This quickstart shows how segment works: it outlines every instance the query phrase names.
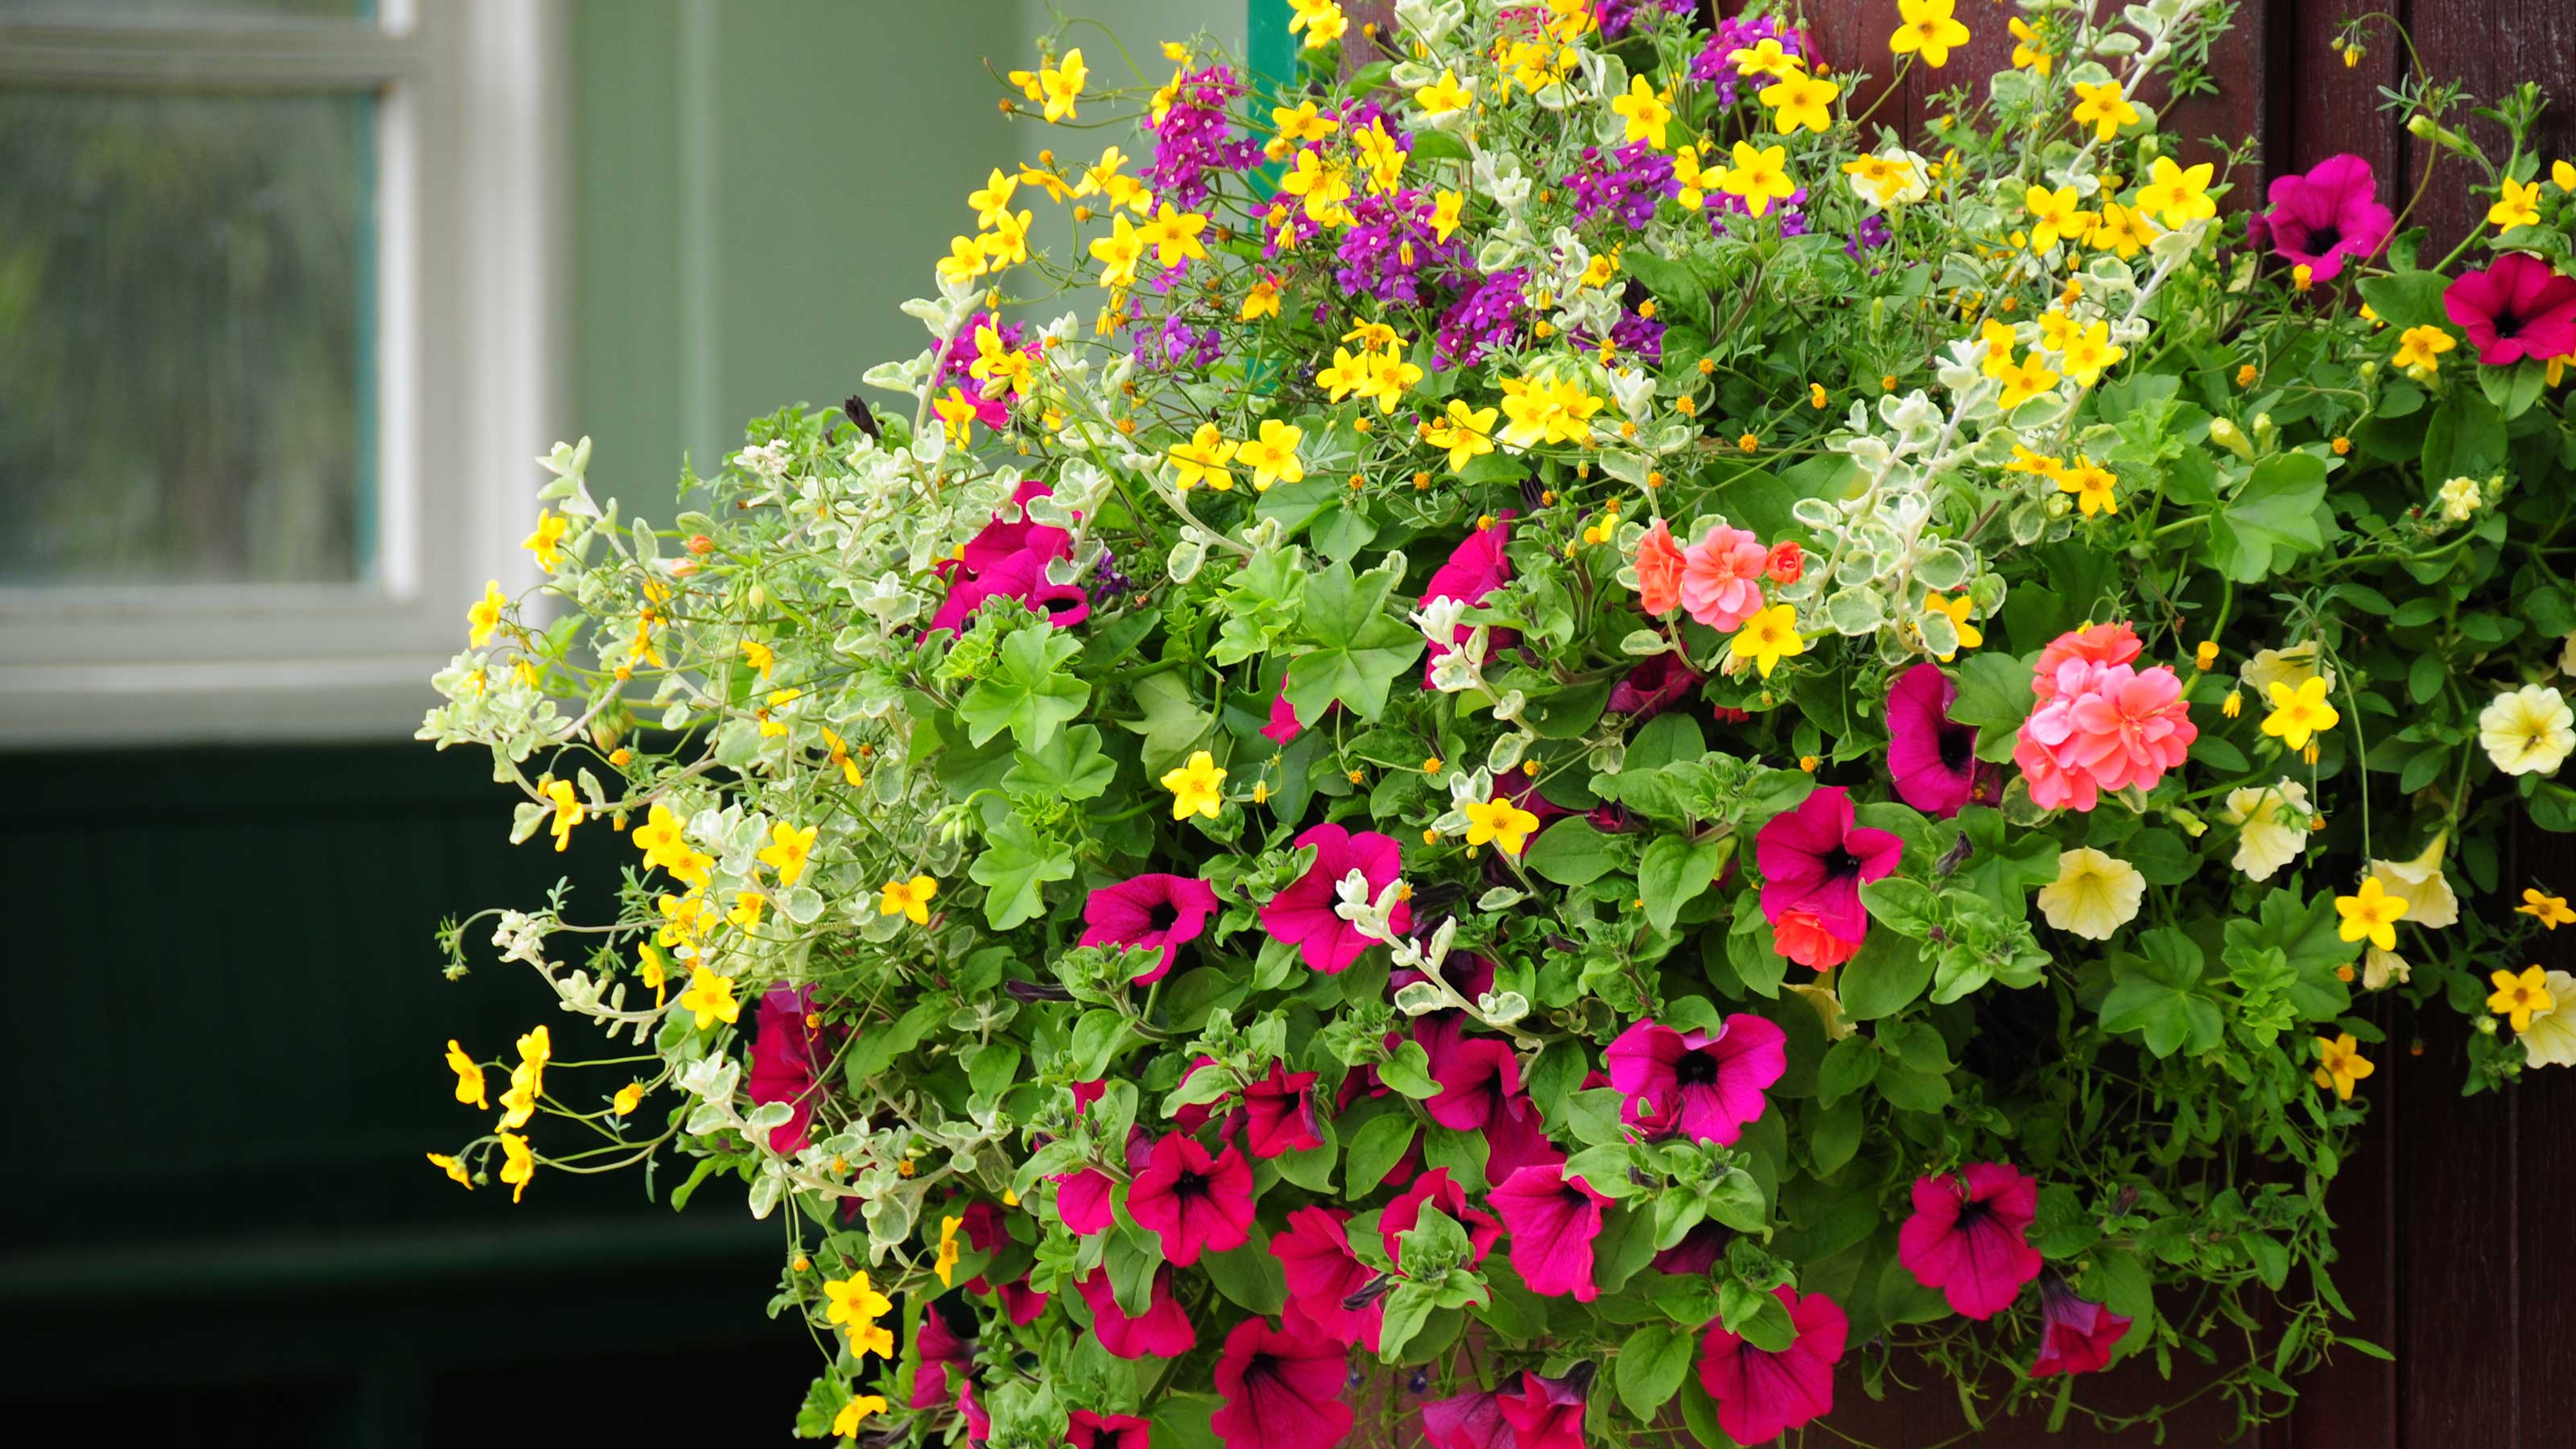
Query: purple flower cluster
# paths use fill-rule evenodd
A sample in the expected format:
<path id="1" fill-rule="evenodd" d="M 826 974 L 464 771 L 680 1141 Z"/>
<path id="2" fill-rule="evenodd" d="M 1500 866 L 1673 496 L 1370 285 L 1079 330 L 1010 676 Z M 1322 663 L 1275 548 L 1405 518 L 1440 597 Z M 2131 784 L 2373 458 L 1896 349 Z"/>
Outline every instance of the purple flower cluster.
<path id="1" fill-rule="evenodd" d="M 1444 369 L 1475 364 L 1489 351 L 1513 342 L 1519 335 L 1527 305 L 1524 293 L 1530 274 L 1522 268 L 1488 275 L 1463 288 L 1462 295 L 1443 315 L 1434 341 L 1435 363 Z"/>
<path id="2" fill-rule="evenodd" d="M 1658 6 L 1675 17 L 1687 18 L 1696 12 L 1696 0 L 1593 0 L 1593 16 L 1601 35 L 1606 39 L 1617 40 L 1634 24 L 1638 10 L 1650 6 Z"/>
<path id="3" fill-rule="evenodd" d="M 1666 325 L 1662 322 L 1625 309 L 1612 329 L 1611 342 L 1620 353 L 1634 355 L 1651 364 L 1660 364 Z"/>
<path id="4" fill-rule="evenodd" d="M 1582 165 L 1561 179 L 1572 195 L 1581 219 L 1589 223 L 1608 212 L 1626 229 L 1641 230 L 1652 220 L 1657 206 L 1666 197 L 1678 197 L 1681 188 L 1674 176 L 1672 158 L 1657 152 L 1642 139 L 1605 155 L 1598 147 L 1586 147 L 1581 154 Z"/>
<path id="5" fill-rule="evenodd" d="M 1143 177 L 1159 198 L 1194 210 L 1209 197 L 1207 172 L 1240 170 L 1253 164 L 1260 154 L 1255 144 L 1232 133 L 1227 107 L 1246 91 L 1229 66 L 1218 65 L 1180 77 L 1175 83 L 1176 94 L 1160 120 L 1149 127 L 1156 139 L 1153 161 Z"/>
<path id="6" fill-rule="evenodd" d="M 1720 21 L 1705 46 L 1690 64 L 1691 77 L 1710 84 L 1720 107 L 1735 105 L 1743 78 L 1728 57 L 1737 49 L 1751 49 L 1764 39 L 1776 40 L 1788 54 L 1812 58 L 1805 35 L 1769 16 L 1753 19 L 1730 17 Z"/>
<path id="7" fill-rule="evenodd" d="M 999 429 L 1009 424 L 1009 394 L 993 399 L 978 396 L 984 381 L 972 377 L 970 369 L 980 354 L 974 337 L 980 328 L 994 327 L 1004 347 L 1016 351 L 1025 350 L 1027 328 L 1019 322 L 1001 322 L 993 313 L 981 313 L 952 339 L 942 357 L 933 385 L 934 391 L 942 391 L 952 383 L 962 389 L 966 396 L 976 400 L 977 420 L 987 428 Z"/>
<path id="8" fill-rule="evenodd" d="M 1806 235 L 1813 229 L 1803 210 L 1810 193 L 1802 186 L 1784 200 L 1776 202 L 1771 209 L 1784 238 Z M 1708 194 L 1705 208 L 1713 235 L 1722 237 L 1729 235 L 1726 217 L 1750 215 L 1742 199 L 1730 193 L 1712 190 Z"/>
<path id="9" fill-rule="evenodd" d="M 1150 370 L 1203 369 L 1214 366 L 1224 355 L 1220 328 L 1212 323 L 1204 329 L 1193 328 L 1176 316 L 1164 316 L 1158 326 L 1150 326 L 1140 302 L 1130 307 L 1131 355 L 1137 363 Z"/>
<path id="10" fill-rule="evenodd" d="M 1892 229 L 1883 215 L 1872 213 L 1865 216 L 1845 246 L 1845 251 L 1856 260 L 1860 259 L 1861 252 L 1887 245 L 1892 239 Z"/>
<path id="11" fill-rule="evenodd" d="M 1464 238 L 1454 235 L 1446 244 L 1438 240 L 1430 220 L 1437 206 L 1430 196 L 1416 189 L 1389 196 L 1370 195 L 1351 205 L 1354 223 L 1344 234 L 1336 250 L 1336 282 L 1348 296 L 1365 294 L 1381 303 L 1423 304 L 1425 283 L 1470 270 Z"/>

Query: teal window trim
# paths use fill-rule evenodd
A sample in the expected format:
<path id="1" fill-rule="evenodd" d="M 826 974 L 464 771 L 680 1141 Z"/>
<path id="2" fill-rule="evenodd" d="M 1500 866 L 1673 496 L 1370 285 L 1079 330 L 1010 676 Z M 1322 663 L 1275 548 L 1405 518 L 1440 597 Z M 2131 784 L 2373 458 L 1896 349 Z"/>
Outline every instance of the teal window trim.
<path id="1" fill-rule="evenodd" d="M 1287 28 L 1293 12 L 1288 0 L 1247 0 L 1246 19 L 1247 61 L 1256 78 L 1255 92 L 1266 100 L 1276 95 L 1278 86 L 1293 83 L 1300 66 L 1294 38 Z"/>

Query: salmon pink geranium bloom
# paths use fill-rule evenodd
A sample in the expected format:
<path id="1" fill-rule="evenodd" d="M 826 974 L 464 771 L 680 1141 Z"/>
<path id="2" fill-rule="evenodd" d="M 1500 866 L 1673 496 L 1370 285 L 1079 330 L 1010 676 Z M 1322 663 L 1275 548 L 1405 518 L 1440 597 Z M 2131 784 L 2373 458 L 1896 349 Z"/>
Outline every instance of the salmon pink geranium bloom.
<path id="1" fill-rule="evenodd" d="M 1863 943 L 1858 939 L 1845 939 L 1826 929 L 1815 911 L 1787 910 L 1771 923 L 1776 951 L 1787 959 L 1820 971 L 1828 970 L 1849 960 Z"/>
<path id="2" fill-rule="evenodd" d="M 1768 563 L 1768 553 L 1753 533 L 1718 523 L 1686 551 L 1679 598 L 1693 620 L 1722 632 L 1733 632 L 1765 605 L 1761 585 Z"/>
<path id="3" fill-rule="evenodd" d="M 2093 627 L 2062 636 L 2043 653 L 2034 673 L 2034 694 L 2040 702 L 2019 728 L 2013 761 L 2027 777 L 2033 802 L 2043 809 L 2093 810 L 2101 790 L 2154 789 L 2165 772 L 2181 765 L 2198 733 L 2183 699 L 2181 681 L 2170 666 L 2157 665 L 2141 671 L 2126 661 L 2137 656 L 2136 639 L 2123 625 L 2115 634 L 2094 636 Z"/>
<path id="4" fill-rule="evenodd" d="M 1651 616 L 1662 617 L 1681 606 L 1686 555 L 1674 540 L 1665 521 L 1658 518 L 1638 542 L 1635 560 L 1640 607 Z"/>

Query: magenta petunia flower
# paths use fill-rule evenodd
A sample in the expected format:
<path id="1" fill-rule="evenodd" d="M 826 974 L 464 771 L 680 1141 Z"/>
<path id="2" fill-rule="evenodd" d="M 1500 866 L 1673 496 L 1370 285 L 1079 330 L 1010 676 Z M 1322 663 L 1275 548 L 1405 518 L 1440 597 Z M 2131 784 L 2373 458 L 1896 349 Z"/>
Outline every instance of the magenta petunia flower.
<path id="1" fill-rule="evenodd" d="M 1524 1372 L 1517 1389 L 1496 1395 L 1500 1415 L 1513 1433 L 1512 1449 L 1584 1449 L 1582 1426 L 1587 1400 L 1581 1385 L 1572 1377 L 1552 1378 Z"/>
<path id="2" fill-rule="evenodd" d="M 1220 906 L 1216 894 L 1206 882 L 1190 877 L 1167 874 L 1141 874 L 1119 884 L 1092 890 L 1083 907 L 1086 927 L 1078 943 L 1085 947 L 1111 945 L 1135 949 L 1158 949 L 1159 962 L 1133 979 L 1141 985 L 1159 981 L 1173 966 L 1178 946 L 1197 939 Z"/>
<path id="3" fill-rule="evenodd" d="M 1910 667 L 1890 690 L 1887 703 L 1887 722 L 1891 737 L 1888 763 L 1898 794 L 1910 806 L 1940 818 L 1952 818 L 1969 802 L 1994 803 L 2001 799 L 2000 772 L 1975 758 L 1977 728 L 1952 721 L 1946 713 L 1956 699 L 1956 686 L 1938 666 L 1927 662 Z"/>
<path id="4" fill-rule="evenodd" d="M 1802 1296 L 1785 1285 L 1773 1291 L 1788 1310 L 1796 1336 L 1787 1350 L 1761 1350 L 1713 1321 L 1703 1341 L 1699 1372 L 1702 1385 L 1716 1402 L 1719 1426 L 1742 1444 L 1764 1444 L 1831 1411 L 1833 1400 L 1833 1370 L 1843 1353 L 1849 1320 L 1839 1306 L 1821 1292 Z"/>
<path id="5" fill-rule="evenodd" d="M 2476 346 L 2481 364 L 2504 367 L 2526 358 L 2544 361 L 2576 354 L 2576 279 L 2557 274 L 2547 261 L 2518 251 L 2504 255 L 2486 270 L 2464 273 L 2451 282 L 2444 293 L 2444 310 Z"/>
<path id="6" fill-rule="evenodd" d="M 1259 912 L 1262 925 L 1273 938 L 1298 945 L 1302 959 L 1309 969 L 1330 975 L 1347 969 L 1372 943 L 1335 912 L 1339 883 L 1355 868 L 1363 873 L 1373 894 L 1398 878 L 1402 870 L 1401 848 L 1393 838 L 1372 831 L 1353 834 L 1337 824 L 1316 824 L 1296 837 L 1293 845 L 1317 849 L 1314 863 L 1301 878 L 1273 897 Z M 1398 903 L 1389 922 L 1399 933 L 1411 930 L 1410 904 Z"/>
<path id="7" fill-rule="evenodd" d="M 2094 1372 L 2105 1368 L 2133 1320 L 2077 1296 L 2063 1279 L 2051 1275 L 2041 1280 L 2042 1330 L 2040 1347 L 2028 1374 L 2033 1378 Z"/>
<path id="8" fill-rule="evenodd" d="M 1165 1258 L 1176 1266 L 1191 1267 L 1205 1251 L 1224 1252 L 1245 1244 L 1254 1213 L 1251 1169 L 1238 1151 L 1230 1146 L 1214 1158 L 1191 1137 L 1176 1131 L 1156 1142 L 1147 1165 L 1128 1185 L 1128 1212 L 1137 1224 L 1159 1235 Z"/>
<path id="9" fill-rule="evenodd" d="M 1305 1151 L 1323 1146 L 1312 1088 L 1318 1074 L 1313 1072 L 1287 1074 L 1284 1063 L 1274 1060 L 1266 1076 L 1247 1085 L 1240 1094 L 1244 1146 L 1254 1158 L 1269 1159 L 1290 1151 Z"/>
<path id="10" fill-rule="evenodd" d="M 807 1147 L 813 1110 L 820 1097 L 817 1066 L 820 1031 L 807 1024 L 814 1011 L 812 987 L 773 987 L 763 995 L 756 1018 L 746 1090 L 755 1104 L 787 1102 L 792 1110 L 788 1120 L 768 1130 L 771 1151 L 790 1154 Z"/>
<path id="11" fill-rule="evenodd" d="M 1100 1414 L 1084 1409 L 1075 1409 L 1069 1414 L 1065 1441 L 1070 1449 L 1150 1449 L 1150 1420 L 1138 1416 L 1115 1414 Z"/>
<path id="12" fill-rule="evenodd" d="M 1417 1021 L 1415 1035 L 1429 1059 L 1429 1073 L 1442 1090 L 1423 1105 L 1437 1123 L 1455 1130 L 1482 1134 L 1487 1142 L 1486 1185 L 1500 1184 L 1522 1166 L 1564 1160 L 1548 1138 L 1541 1116 L 1520 1086 L 1516 1061 L 1508 1045 L 1495 1038 L 1468 1038 L 1454 1012 Z"/>
<path id="13" fill-rule="evenodd" d="M 1046 613 L 1058 627 L 1071 627 L 1087 618 L 1088 598 L 1078 586 L 1048 584 L 1043 569 L 1050 560 L 1071 555 L 1071 536 L 1065 530 L 1039 525 L 1023 516 L 1018 522 L 1004 522 L 998 514 L 963 548 L 959 559 L 943 561 L 936 570 L 950 579 L 950 589 L 924 633 L 960 630 L 988 597 L 1012 597 L 1035 611 Z M 1028 479 L 1014 492 L 1013 503 L 1019 506 L 1051 492 L 1045 483 Z M 970 331 L 964 339 L 967 361 L 975 356 Z"/>
<path id="14" fill-rule="evenodd" d="M 1859 885 L 1893 873 L 1902 852 L 1902 841 L 1891 832 L 1857 826 L 1854 808 L 1845 788 L 1820 785 L 1794 809 L 1772 817 L 1756 835 L 1756 860 L 1764 878 L 1761 901 L 1765 917 L 1776 926 L 1785 912 L 1805 910 L 1814 914 L 1820 927 L 1843 940 L 1859 941 L 1865 934 L 1868 922 L 1859 897 Z"/>
<path id="15" fill-rule="evenodd" d="M 1728 1016 L 1716 1034 L 1696 1029 L 1686 1032 L 1643 1019 L 1622 1032 L 1607 1050 L 1612 1085 L 1627 1098 L 1622 1120 L 1635 1124 L 1649 1116 L 1696 1140 L 1731 1146 L 1766 1107 L 1765 1092 L 1786 1073 L 1785 1032 L 1769 1020 L 1746 1012 Z"/>
<path id="16" fill-rule="evenodd" d="M 1273 1328 L 1267 1320 L 1249 1317 L 1229 1333 L 1213 1376 L 1222 1404 L 1209 1421 L 1224 1449 L 1331 1449 L 1349 1434 L 1355 1416 L 1342 1398 L 1348 1370 L 1347 1349 L 1309 1331 Z"/>
<path id="17" fill-rule="evenodd" d="M 1702 678 L 1682 654 L 1669 652 L 1649 657 L 1634 667 L 1612 688 L 1605 706 L 1607 712 L 1631 716 L 1632 722 L 1643 723 L 1687 699 Z"/>
<path id="18" fill-rule="evenodd" d="M 1941 1289 L 1953 1310 L 1968 1318 L 1987 1319 L 2009 1307 L 2022 1288 L 2040 1273 L 2043 1258 L 2025 1239 L 2036 1213 L 2037 1182 L 2004 1163 L 1976 1163 L 1957 1174 L 1918 1177 L 1912 1188 L 1913 1214 L 1900 1228 L 1899 1262 L 1926 1287 Z"/>
<path id="19" fill-rule="evenodd" d="M 1426 608 L 1435 600 L 1449 597 L 1472 607 L 1481 606 L 1490 594 L 1510 579 L 1510 564 L 1505 548 L 1515 510 L 1502 510 L 1491 525 L 1471 530 L 1428 581 L 1417 605 Z M 1495 629 L 1489 637 L 1489 648 L 1497 651 L 1517 639 L 1516 631 Z M 1474 626 L 1462 623 L 1453 632 L 1452 645 L 1463 644 Z M 1429 689 L 1438 650 L 1425 660 L 1423 688 Z"/>
<path id="20" fill-rule="evenodd" d="M 1466 1228 L 1476 1260 L 1480 1264 L 1503 1234 L 1502 1224 L 1489 1213 L 1467 1206 L 1464 1191 L 1443 1167 L 1418 1175 L 1411 1187 L 1382 1211 L 1379 1224 L 1382 1246 L 1390 1262 L 1400 1257 L 1400 1236 L 1419 1222 L 1421 1210 L 1427 1203 Z"/>
<path id="21" fill-rule="evenodd" d="M 975 1398 L 972 1379 L 960 1383 L 957 1405 L 958 1412 L 967 1425 L 967 1442 L 979 1445 L 988 1442 L 991 1436 L 991 1422 L 989 1414 Z"/>
<path id="22" fill-rule="evenodd" d="M 1043 1315 L 1053 1295 L 1033 1290 L 1024 1275 L 1019 1281 L 1001 1285 L 997 1291 L 1004 1316 L 1015 1326 L 1025 1326 Z"/>
<path id="23" fill-rule="evenodd" d="M 1723 1255 L 1731 1231 L 1718 1224 L 1704 1221 L 1688 1231 L 1680 1243 L 1657 1252 L 1649 1265 L 1660 1273 L 1689 1276 L 1709 1274 Z"/>
<path id="24" fill-rule="evenodd" d="M 1581 1303 L 1595 1300 L 1593 1243 L 1603 1228 L 1602 1208 L 1613 1200 L 1593 1190 L 1581 1177 L 1566 1174 L 1558 1165 L 1535 1165 L 1521 1168 L 1487 1196 L 1509 1235 L 1509 1260 L 1531 1290 L 1543 1296 L 1571 1296 Z"/>
<path id="25" fill-rule="evenodd" d="M 1055 1177 L 1057 1186 L 1056 1209 L 1060 1219 L 1068 1229 L 1079 1235 L 1088 1236 L 1106 1231 L 1114 1221 L 1113 1203 L 1114 1181 L 1095 1167 Z"/>
<path id="26" fill-rule="evenodd" d="M 2292 263 L 2309 267 L 2314 280 L 2330 280 L 2339 274 L 2347 258 L 2367 262 L 2385 243 L 2395 221 L 2390 211 L 2376 199 L 2376 180 L 2367 161 L 2353 154 L 2339 154 L 2322 161 L 2302 175 L 2286 175 L 2272 180 L 2267 191 L 2270 208 L 2263 216 L 2273 253 Z"/>
<path id="27" fill-rule="evenodd" d="M 1292 744 L 1304 727 L 1282 689 L 1271 701 L 1267 723 L 1258 731 L 1262 736 L 1280 745 Z"/>
<path id="28" fill-rule="evenodd" d="M 914 1342 L 914 1388 L 907 1407 L 919 1409 L 945 1405 L 951 1397 L 950 1374 L 952 1367 L 960 1371 L 961 1382 L 971 1365 L 975 1350 L 975 1340 L 958 1335 L 948 1324 L 944 1314 L 934 1306 L 924 1308 Z"/>
<path id="29" fill-rule="evenodd" d="M 1482 1390 L 1470 1390 L 1443 1399 L 1427 1401 L 1420 1407 L 1423 1436 L 1432 1449 L 1517 1449 L 1517 1433 L 1503 1417 L 1498 1393 Z"/>
<path id="30" fill-rule="evenodd" d="M 1350 1212 L 1309 1205 L 1289 1214 L 1286 1230 L 1271 1236 L 1271 1250 L 1283 1267 L 1288 1299 L 1282 1311 L 1283 1325 L 1309 1328 L 1317 1335 L 1343 1345 L 1358 1344 L 1375 1353 L 1383 1320 L 1383 1303 L 1373 1298 L 1356 1310 L 1348 1303 L 1378 1280 L 1378 1274 L 1361 1262 L 1351 1249 L 1346 1228 Z"/>
<path id="31" fill-rule="evenodd" d="M 1130 1318 L 1118 1304 L 1105 1267 L 1097 1268 L 1075 1282 L 1076 1288 L 1092 1316 L 1092 1331 L 1107 1352 L 1122 1359 L 1175 1359 L 1196 1348 L 1196 1331 L 1171 1290 L 1172 1270 L 1168 1265 L 1156 1269 L 1147 1312 Z"/>

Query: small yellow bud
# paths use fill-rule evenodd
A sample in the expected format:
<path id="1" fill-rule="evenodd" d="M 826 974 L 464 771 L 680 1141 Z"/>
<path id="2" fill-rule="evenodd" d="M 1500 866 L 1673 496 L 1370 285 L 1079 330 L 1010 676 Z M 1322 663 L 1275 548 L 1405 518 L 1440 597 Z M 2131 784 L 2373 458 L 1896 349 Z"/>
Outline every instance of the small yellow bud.
<path id="1" fill-rule="evenodd" d="M 623 768 L 632 761 L 632 752 L 623 746 L 611 752 L 608 762 L 617 767 Z"/>
<path id="2" fill-rule="evenodd" d="M 1436 775 L 1443 769 L 1444 765 L 1443 759 L 1435 754 L 1426 758 L 1422 766 L 1423 773 L 1427 775 Z"/>
<path id="3" fill-rule="evenodd" d="M 1800 769 L 1806 773 L 1813 774 L 1819 767 L 1821 762 L 1818 756 L 1810 754 L 1800 756 L 1798 763 Z"/>

